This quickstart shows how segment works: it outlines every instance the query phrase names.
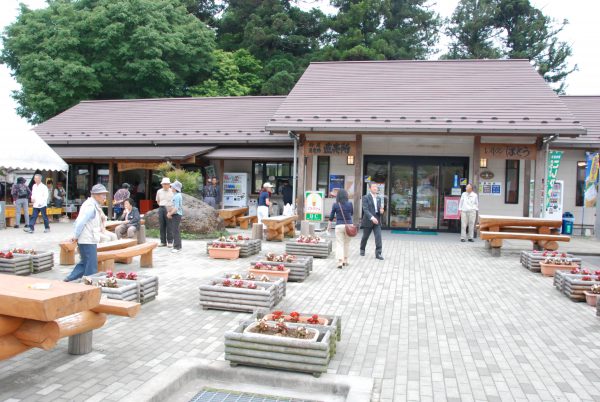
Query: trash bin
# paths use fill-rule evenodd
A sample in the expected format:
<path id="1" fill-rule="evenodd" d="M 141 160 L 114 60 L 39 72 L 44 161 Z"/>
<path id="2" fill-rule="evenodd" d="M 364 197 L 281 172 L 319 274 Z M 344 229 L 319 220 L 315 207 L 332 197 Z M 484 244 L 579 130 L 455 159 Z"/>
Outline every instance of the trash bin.
<path id="1" fill-rule="evenodd" d="M 562 218 L 562 227 L 561 232 L 562 234 L 571 235 L 573 234 L 573 227 L 575 219 L 574 218 L 573 214 L 569 212 L 564 212 Z"/>

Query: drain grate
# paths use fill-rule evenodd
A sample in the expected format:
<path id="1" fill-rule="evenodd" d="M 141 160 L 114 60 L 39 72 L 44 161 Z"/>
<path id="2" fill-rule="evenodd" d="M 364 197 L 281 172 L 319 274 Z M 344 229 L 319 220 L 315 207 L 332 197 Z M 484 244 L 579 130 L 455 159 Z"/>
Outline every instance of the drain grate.
<path id="1" fill-rule="evenodd" d="M 204 387 L 190 402 L 320 402 L 313 400 L 297 399 L 293 398 L 256 394 L 246 392 L 242 392 Z"/>

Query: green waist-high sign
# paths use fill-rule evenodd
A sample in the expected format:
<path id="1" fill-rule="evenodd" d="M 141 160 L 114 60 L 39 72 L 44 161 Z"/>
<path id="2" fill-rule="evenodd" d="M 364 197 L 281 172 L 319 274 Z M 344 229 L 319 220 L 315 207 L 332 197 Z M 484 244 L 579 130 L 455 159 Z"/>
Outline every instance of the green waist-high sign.
<path id="1" fill-rule="evenodd" d="M 323 220 L 323 214 L 324 204 L 323 206 L 324 192 L 322 191 L 305 191 L 305 207 L 304 205 L 305 218 L 306 221 L 320 222 Z"/>
<path id="2" fill-rule="evenodd" d="M 564 151 L 553 151 L 555 150 L 549 152 L 549 156 L 547 177 L 546 198 L 545 196 L 546 203 L 545 207 L 547 211 L 550 206 L 550 200 L 554 185 L 556 180 L 561 158 Z"/>

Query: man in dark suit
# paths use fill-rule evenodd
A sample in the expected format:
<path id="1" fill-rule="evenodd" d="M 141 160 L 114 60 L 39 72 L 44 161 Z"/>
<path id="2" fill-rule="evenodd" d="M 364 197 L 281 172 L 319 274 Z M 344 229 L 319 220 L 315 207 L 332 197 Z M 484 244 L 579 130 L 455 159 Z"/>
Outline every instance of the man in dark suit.
<path id="1" fill-rule="evenodd" d="M 364 196 L 362 201 L 363 219 L 362 218 L 363 234 L 360 246 L 360 255 L 364 257 L 366 244 L 372 231 L 374 234 L 376 245 L 376 250 L 375 255 L 378 260 L 383 260 L 382 251 L 381 228 L 381 217 L 384 212 L 382 201 L 377 195 L 378 189 L 377 183 L 371 182 L 369 188 L 370 190 L 368 194 Z"/>

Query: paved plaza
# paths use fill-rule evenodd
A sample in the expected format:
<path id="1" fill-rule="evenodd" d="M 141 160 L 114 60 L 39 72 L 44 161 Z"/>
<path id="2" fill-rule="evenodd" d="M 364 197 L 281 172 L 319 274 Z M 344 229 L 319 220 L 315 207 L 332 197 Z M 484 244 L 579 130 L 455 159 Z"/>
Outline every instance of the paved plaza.
<path id="1" fill-rule="evenodd" d="M 584 303 L 574 303 L 553 288 L 551 279 L 528 271 L 519 264 L 518 249 L 529 247 L 527 243 L 511 243 L 500 258 L 491 257 L 481 242 L 459 243 L 457 235 L 419 236 L 384 234 L 384 261 L 375 261 L 373 238 L 364 257 L 359 257 L 358 238 L 352 240 L 350 265 L 346 270 L 335 269 L 335 258 L 315 260 L 313 272 L 304 283 L 288 283 L 287 295 L 278 309 L 341 315 L 343 324 L 342 338 L 328 372 L 340 375 L 354 375 L 374 378 L 373 401 L 436 400 L 488 401 L 499 400 L 600 400 L 600 325 L 595 310 Z M 249 314 L 200 309 L 198 301 L 198 286 L 213 277 L 247 268 L 249 259 L 229 261 L 207 259 L 204 241 L 184 241 L 182 253 L 175 255 L 165 248 L 155 250 L 154 268 L 146 270 L 160 277 L 160 290 L 157 300 L 143 306 L 135 320 L 111 316 L 104 327 L 94 332 L 94 352 L 81 356 L 68 355 L 66 338 L 50 351 L 35 349 L 0 363 L 0 401 L 86 401 L 117 400 L 135 395 L 136 389 L 151 382 L 181 358 L 196 357 L 212 360 L 224 360 L 223 333 Z M 56 269 L 37 276 L 61 280 L 72 268 L 58 266 L 58 242 L 69 236 L 71 224 L 53 224 L 51 233 L 45 234 L 40 230 L 31 236 L 21 230 L 9 229 L 0 232 L 0 247 L 20 246 L 55 251 Z M 592 239 L 569 245 L 571 250 L 599 247 Z M 263 251 L 284 252 L 283 243 L 263 243 Z M 117 265 L 117 270 L 140 271 L 137 258 L 131 265 Z"/>

